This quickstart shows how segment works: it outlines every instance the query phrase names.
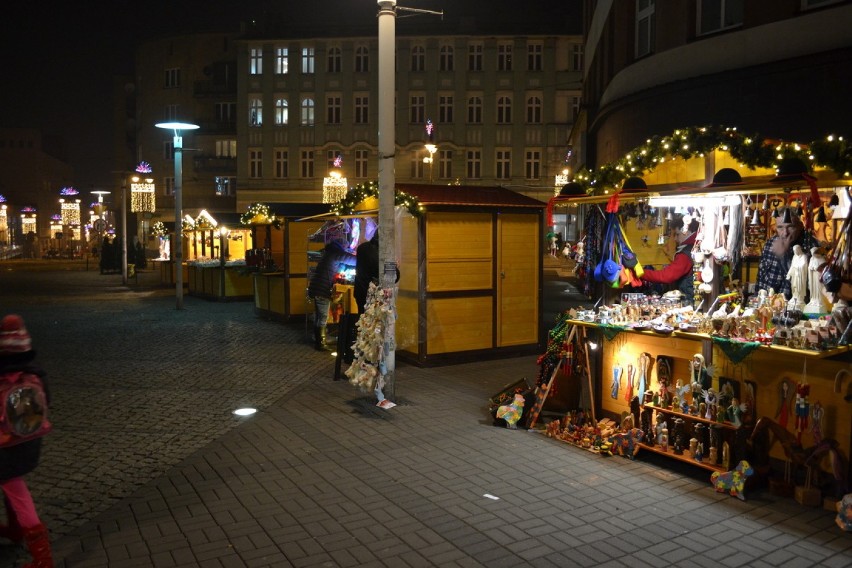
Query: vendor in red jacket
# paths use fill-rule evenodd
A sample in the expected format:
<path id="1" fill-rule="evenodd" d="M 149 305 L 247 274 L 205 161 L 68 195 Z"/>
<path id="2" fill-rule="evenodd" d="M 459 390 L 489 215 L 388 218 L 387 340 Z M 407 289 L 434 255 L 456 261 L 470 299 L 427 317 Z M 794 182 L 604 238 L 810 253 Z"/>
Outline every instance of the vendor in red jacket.
<path id="1" fill-rule="evenodd" d="M 664 284 L 668 290 L 678 290 L 687 297 L 687 302 L 691 302 L 694 294 L 693 275 L 693 261 L 691 253 L 695 243 L 700 225 L 697 219 L 692 219 L 684 231 L 676 229 L 676 236 L 677 246 L 674 257 L 671 263 L 658 270 L 646 268 L 641 278 L 643 281 L 658 284 Z"/>

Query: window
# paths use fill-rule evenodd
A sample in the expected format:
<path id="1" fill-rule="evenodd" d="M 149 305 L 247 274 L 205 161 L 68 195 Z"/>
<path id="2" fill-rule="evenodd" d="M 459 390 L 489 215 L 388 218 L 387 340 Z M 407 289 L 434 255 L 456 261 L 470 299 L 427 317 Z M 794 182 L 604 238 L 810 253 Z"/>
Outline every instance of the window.
<path id="1" fill-rule="evenodd" d="M 636 7 L 636 43 L 635 50 L 637 58 L 650 54 L 653 50 L 655 42 L 655 0 L 638 0 Z"/>
<path id="2" fill-rule="evenodd" d="M 249 154 L 249 177 L 255 179 L 262 178 L 262 149 L 255 148 L 251 148 L 248 150 Z"/>
<path id="3" fill-rule="evenodd" d="M 314 152 L 310 150 L 302 150 L 301 152 L 300 169 L 302 178 L 314 178 Z"/>
<path id="4" fill-rule="evenodd" d="M 412 179 L 424 179 L 424 172 L 426 163 L 424 162 L 424 158 L 420 156 L 418 152 L 415 151 L 412 156 L 410 175 Z"/>
<path id="5" fill-rule="evenodd" d="M 699 0 L 698 9 L 698 34 L 701 35 L 719 31 L 739 26 L 743 24 L 743 8 L 744 0 Z"/>
<path id="6" fill-rule="evenodd" d="M 439 150 L 438 154 L 439 156 L 439 178 L 449 179 L 452 178 L 452 163 L 453 151 L 448 149 L 446 150 Z"/>
<path id="7" fill-rule="evenodd" d="M 163 157 L 165 160 L 174 161 L 174 150 L 173 139 L 168 141 L 164 141 L 163 148 L 164 152 Z"/>
<path id="8" fill-rule="evenodd" d="M 467 122 L 470 124 L 482 124 L 482 98 L 478 96 L 473 96 L 468 99 L 468 107 Z"/>
<path id="9" fill-rule="evenodd" d="M 315 73 L 315 49 L 312 47 L 304 47 L 301 51 L 302 55 L 302 59 L 301 70 L 303 74 L 311 74 Z"/>
<path id="10" fill-rule="evenodd" d="M 582 71 L 584 63 L 584 48 L 582 44 L 574 44 L 572 47 L 572 71 Z"/>
<path id="11" fill-rule="evenodd" d="M 252 75 L 258 75 L 262 74 L 262 48 L 258 47 L 249 48 L 249 73 Z"/>
<path id="12" fill-rule="evenodd" d="M 449 95 L 439 95 L 439 123 L 453 123 L 453 96 Z"/>
<path id="13" fill-rule="evenodd" d="M 439 67 L 441 71 L 453 71 L 454 67 L 453 57 L 454 51 L 452 46 L 448 45 L 444 45 L 440 47 L 440 54 Z"/>
<path id="14" fill-rule="evenodd" d="M 275 104 L 275 125 L 287 125 L 289 120 L 288 105 L 288 101 L 283 98 L 277 98 Z"/>
<path id="15" fill-rule="evenodd" d="M 229 196 L 236 195 L 236 178 L 227 176 L 214 176 L 214 184 L 216 196 Z"/>
<path id="16" fill-rule="evenodd" d="M 249 112 L 250 110 L 249 123 L 250 126 L 262 126 L 262 103 L 261 99 L 257 98 L 251 98 L 250 101 Z"/>
<path id="17" fill-rule="evenodd" d="M 342 52 L 340 47 L 332 47 L 328 50 L 327 61 L 327 73 L 340 73 L 342 66 Z"/>
<path id="18" fill-rule="evenodd" d="M 508 124 L 512 122 L 511 113 L 511 107 L 512 105 L 510 96 L 500 96 L 497 101 L 497 124 Z"/>
<path id="19" fill-rule="evenodd" d="M 219 122 L 226 122 L 228 123 L 236 121 L 236 102 L 219 102 L 214 105 L 215 118 Z"/>
<path id="20" fill-rule="evenodd" d="M 416 72 L 421 72 L 425 70 L 425 51 L 424 47 L 419 45 L 413 47 L 411 51 L 411 71 Z"/>
<path id="21" fill-rule="evenodd" d="M 532 96 L 527 99 L 526 118 L 526 122 L 529 124 L 540 124 L 542 119 L 541 112 L 542 114 L 542 102 L 540 97 L 536 96 Z"/>
<path id="22" fill-rule="evenodd" d="M 176 88 L 180 87 L 180 83 L 181 75 L 179 68 L 174 68 L 165 70 L 164 85 L 165 88 Z"/>
<path id="23" fill-rule="evenodd" d="M 355 176 L 358 178 L 364 178 L 368 177 L 368 150 L 364 149 L 359 149 L 355 151 Z"/>
<path id="24" fill-rule="evenodd" d="M 497 52 L 497 67 L 498 71 L 512 71 L 512 43 L 502 43 L 498 45 Z"/>
<path id="25" fill-rule="evenodd" d="M 543 67 L 543 45 L 536 43 L 527 45 L 527 57 L 528 55 L 527 67 L 529 71 L 542 71 Z"/>
<path id="26" fill-rule="evenodd" d="M 511 150 L 498 150 L 496 153 L 496 179 L 510 179 L 511 175 Z"/>
<path id="27" fill-rule="evenodd" d="M 410 98 L 410 123 L 415 124 L 420 124 L 425 122 L 425 96 L 421 95 L 412 95 Z"/>
<path id="28" fill-rule="evenodd" d="M 288 57 L 289 53 L 289 49 L 286 47 L 275 47 L 275 74 L 279 75 L 288 73 L 289 63 Z"/>
<path id="29" fill-rule="evenodd" d="M 581 101 L 581 97 L 577 96 L 573 96 L 571 99 L 573 116 L 573 119 L 576 119 L 579 114 Z"/>
<path id="30" fill-rule="evenodd" d="M 538 150 L 527 150 L 525 156 L 525 178 L 528 180 L 535 180 L 540 179 L 541 167 L 541 152 Z"/>
<path id="31" fill-rule="evenodd" d="M 355 72 L 362 73 L 369 72 L 369 51 L 367 47 L 363 46 L 356 47 L 355 58 Z"/>
<path id="32" fill-rule="evenodd" d="M 477 150 L 468 150 L 466 156 L 466 177 L 469 179 L 481 179 L 481 151 Z"/>
<path id="33" fill-rule="evenodd" d="M 327 124 L 341 124 L 341 111 L 342 105 L 340 96 L 327 96 Z"/>
<path id="34" fill-rule="evenodd" d="M 164 121 L 177 121 L 179 114 L 179 104 L 170 104 L 165 106 L 164 111 Z"/>
<path id="35" fill-rule="evenodd" d="M 483 49 L 483 44 L 470 44 L 468 47 L 468 71 L 482 71 Z"/>
<path id="36" fill-rule="evenodd" d="M 369 99 L 367 95 L 362 95 L 360 96 L 355 96 L 354 103 L 354 108 L 355 112 L 354 121 L 357 124 L 364 124 L 368 123 Z"/>
<path id="37" fill-rule="evenodd" d="M 172 176 L 168 176 L 163 178 L 162 186 L 164 191 L 164 195 L 169 196 L 173 196 L 174 194 L 175 178 Z"/>
<path id="38" fill-rule="evenodd" d="M 277 147 L 274 151 L 274 158 L 275 178 L 282 179 L 287 178 L 289 175 L 288 151 Z"/>
<path id="39" fill-rule="evenodd" d="M 313 126 L 315 123 L 315 104 L 312 98 L 306 98 L 302 100 L 301 107 L 301 114 L 300 123 L 304 126 Z"/>
<path id="40" fill-rule="evenodd" d="M 216 157 L 221 158 L 223 157 L 228 158 L 234 158 L 237 154 L 237 147 L 236 140 L 217 140 L 215 144 L 216 152 Z"/>

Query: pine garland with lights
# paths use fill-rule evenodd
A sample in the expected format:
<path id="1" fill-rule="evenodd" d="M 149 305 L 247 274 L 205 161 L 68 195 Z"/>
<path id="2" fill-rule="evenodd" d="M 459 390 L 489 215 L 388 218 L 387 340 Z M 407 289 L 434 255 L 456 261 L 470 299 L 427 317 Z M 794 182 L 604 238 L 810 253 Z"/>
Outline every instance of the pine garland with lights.
<path id="1" fill-rule="evenodd" d="M 677 158 L 690 159 L 719 149 L 729 152 L 734 159 L 750 168 L 776 168 L 784 158 L 798 158 L 806 164 L 832 169 L 839 177 L 848 177 L 852 171 L 852 150 L 842 136 L 829 136 L 805 145 L 792 142 L 770 141 L 757 134 L 746 135 L 739 132 L 736 128 L 720 126 L 694 126 L 675 130 L 672 134 L 664 136 L 655 135 L 617 161 L 608 163 L 593 171 L 583 168 L 577 172 L 574 181 L 579 184 L 591 195 L 597 190 L 621 187 L 625 179 L 632 176 L 640 177 L 668 159 Z"/>
<path id="2" fill-rule="evenodd" d="M 371 181 L 364 184 L 359 184 L 350 189 L 346 196 L 337 203 L 331 206 L 331 211 L 338 215 L 350 215 L 356 213 L 356 207 L 367 198 L 378 198 L 379 193 L 378 182 Z M 396 206 L 404 206 L 412 216 L 418 217 L 422 214 L 423 208 L 416 197 L 396 189 L 394 202 Z"/>
<path id="3" fill-rule="evenodd" d="M 246 212 L 241 215 L 240 221 L 243 225 L 266 224 L 270 224 L 277 229 L 281 227 L 281 220 L 276 217 L 271 211 L 268 205 L 256 202 L 249 205 Z"/>
<path id="4" fill-rule="evenodd" d="M 165 237 L 168 233 L 164 223 L 161 221 L 156 221 L 151 227 L 151 236 L 158 237 Z"/>

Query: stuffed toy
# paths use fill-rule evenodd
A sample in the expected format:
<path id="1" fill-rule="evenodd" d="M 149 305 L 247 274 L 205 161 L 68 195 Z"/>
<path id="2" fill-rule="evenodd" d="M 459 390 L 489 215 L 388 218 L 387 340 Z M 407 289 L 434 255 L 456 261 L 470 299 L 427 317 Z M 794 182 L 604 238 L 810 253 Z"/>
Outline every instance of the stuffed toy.
<path id="1" fill-rule="evenodd" d="M 496 418 L 505 420 L 508 428 L 513 429 L 517 428 L 516 424 L 522 416 L 525 400 L 523 395 L 519 394 L 515 394 L 513 400 L 510 404 L 501 406 L 498 409 L 496 413 Z"/>
<path id="2" fill-rule="evenodd" d="M 711 482 L 714 486 L 716 492 L 727 493 L 740 499 L 745 501 L 745 495 L 744 493 L 746 480 L 755 472 L 747 461 L 743 460 L 738 464 L 734 470 L 726 472 L 713 472 L 711 476 Z"/>
<path id="3" fill-rule="evenodd" d="M 852 493 L 850 493 L 845 495 L 836 505 L 837 512 L 836 523 L 838 527 L 845 531 L 852 532 Z"/>

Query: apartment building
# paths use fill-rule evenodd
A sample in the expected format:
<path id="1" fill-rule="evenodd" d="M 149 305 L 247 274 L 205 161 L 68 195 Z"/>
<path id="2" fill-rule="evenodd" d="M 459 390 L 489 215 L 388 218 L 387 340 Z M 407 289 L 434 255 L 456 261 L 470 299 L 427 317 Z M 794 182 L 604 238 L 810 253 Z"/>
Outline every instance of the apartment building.
<path id="1" fill-rule="evenodd" d="M 157 122 L 179 119 L 197 123 L 201 128 L 185 134 L 182 197 L 184 211 L 192 215 L 202 210 L 240 212 L 253 202 L 321 202 L 323 180 L 336 161 L 350 185 L 377 179 L 378 107 L 378 38 L 374 12 L 365 26 L 291 20 L 282 25 L 244 26 L 239 32 L 189 34 L 146 41 L 136 50 L 136 90 L 137 160 L 151 163 L 157 186 L 157 218 L 173 219 L 174 160 L 171 135 L 152 126 Z M 554 176 L 564 169 L 569 134 L 580 103 L 583 56 L 581 21 L 572 11 L 545 12 L 555 2 L 539 2 L 520 18 L 504 13 L 470 17 L 398 22 L 396 52 L 396 179 L 400 182 L 471 185 L 501 185 L 544 201 L 554 193 Z M 425 144 L 435 144 L 430 154 Z"/>
<path id="2" fill-rule="evenodd" d="M 599 167 L 623 156 L 651 136 L 669 134 L 678 128 L 711 124 L 737 127 L 742 131 L 790 141 L 809 142 L 830 134 L 847 135 L 852 119 L 852 107 L 847 103 L 852 65 L 852 40 L 847 23 L 852 20 L 852 2 L 840 0 L 694 0 L 683 2 L 645 0 L 586 2 L 585 47 L 582 106 L 571 136 L 574 166 Z"/>

